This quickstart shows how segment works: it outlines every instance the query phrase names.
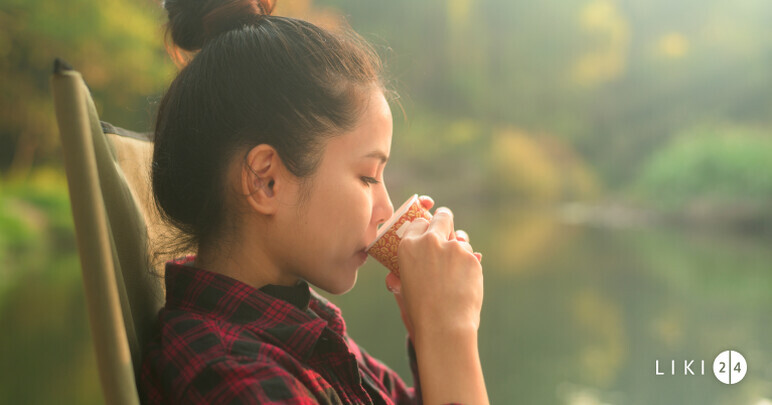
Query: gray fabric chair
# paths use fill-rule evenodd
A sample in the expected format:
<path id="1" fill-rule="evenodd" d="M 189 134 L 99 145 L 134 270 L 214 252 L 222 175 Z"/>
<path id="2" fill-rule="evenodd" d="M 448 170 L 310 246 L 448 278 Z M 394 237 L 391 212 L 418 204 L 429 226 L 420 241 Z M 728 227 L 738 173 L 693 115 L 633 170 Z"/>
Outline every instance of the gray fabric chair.
<path id="1" fill-rule="evenodd" d="M 107 404 L 139 404 L 135 378 L 140 367 L 143 344 L 147 341 L 158 312 L 164 301 L 163 282 L 151 263 L 150 246 L 155 237 L 165 231 L 152 204 L 148 177 L 152 152 L 152 142 L 148 136 L 119 130 L 100 121 L 90 94 L 81 74 L 57 58 L 51 81 L 57 120 L 60 133 L 89 318 L 103 394 Z"/>

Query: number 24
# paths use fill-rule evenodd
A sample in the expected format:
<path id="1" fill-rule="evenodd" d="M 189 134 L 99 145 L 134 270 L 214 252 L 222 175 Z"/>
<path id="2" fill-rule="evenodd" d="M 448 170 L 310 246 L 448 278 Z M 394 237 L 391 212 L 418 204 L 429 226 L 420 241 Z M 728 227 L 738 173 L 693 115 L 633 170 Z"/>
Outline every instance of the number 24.
<path id="1" fill-rule="evenodd" d="M 725 362 L 720 362 L 720 363 L 722 366 L 719 372 L 723 373 L 725 372 L 726 364 Z M 740 367 L 740 363 L 738 362 L 734 368 L 734 369 L 736 372 L 740 372 L 741 371 Z"/>

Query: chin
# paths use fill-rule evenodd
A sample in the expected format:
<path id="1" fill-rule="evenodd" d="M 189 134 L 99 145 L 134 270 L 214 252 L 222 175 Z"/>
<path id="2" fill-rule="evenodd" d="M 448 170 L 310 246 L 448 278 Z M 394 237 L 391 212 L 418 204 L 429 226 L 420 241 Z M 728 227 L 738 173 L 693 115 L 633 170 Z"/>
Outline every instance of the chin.
<path id="1" fill-rule="evenodd" d="M 324 280 L 320 280 L 320 284 L 314 284 L 318 287 L 331 294 L 336 295 L 341 295 L 351 290 L 356 283 L 358 271 L 358 269 L 354 270 L 353 277 L 340 278 Z"/>

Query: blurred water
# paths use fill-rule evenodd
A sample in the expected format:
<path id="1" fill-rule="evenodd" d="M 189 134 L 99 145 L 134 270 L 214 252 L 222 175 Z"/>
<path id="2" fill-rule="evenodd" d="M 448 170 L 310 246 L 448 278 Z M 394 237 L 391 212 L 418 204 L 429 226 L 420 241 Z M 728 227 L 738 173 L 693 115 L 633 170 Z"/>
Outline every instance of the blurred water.
<path id="1" fill-rule="evenodd" d="M 479 343 L 485 377 L 492 403 L 580 404 L 757 404 L 772 396 L 772 351 L 769 346 L 772 275 L 770 240 L 739 235 L 703 235 L 689 231 L 640 229 L 616 230 L 562 225 L 547 213 L 509 213 L 505 210 L 478 219 L 466 227 L 476 249 L 484 253 L 485 295 Z M 360 271 L 359 283 L 348 295 L 332 298 L 342 309 L 352 337 L 410 381 L 409 371 L 403 350 L 404 332 L 396 306 L 384 286 L 385 269 L 370 261 Z M 729 348 L 741 352 L 749 362 L 746 378 L 736 385 L 724 385 L 713 376 L 712 365 L 716 355 Z M 696 375 L 684 375 L 683 362 L 694 360 L 690 368 Z M 676 360 L 676 375 L 670 375 L 670 361 Z M 655 375 L 655 363 L 658 359 L 663 375 Z M 705 375 L 701 375 L 701 360 L 705 360 Z"/>
<path id="2" fill-rule="evenodd" d="M 772 252 L 769 238 L 738 235 L 708 235 L 674 229 L 608 229 L 563 225 L 548 214 L 502 209 L 482 213 L 476 218 L 458 218 L 470 235 L 475 249 L 484 253 L 485 297 L 479 343 L 491 403 L 581 404 L 764 404 L 763 399 L 772 397 L 772 352 L 767 342 L 772 328 L 769 321 Z M 0 403 L 102 403 L 88 329 L 77 261 L 73 254 L 50 255 L 52 263 L 29 269 L 15 269 L 22 275 L 4 279 L 0 305 Z M 342 308 L 351 336 L 367 350 L 400 373 L 411 384 L 405 351 L 405 334 L 395 302 L 384 286 L 385 270 L 370 258 L 360 271 L 358 285 L 347 295 L 329 297 Z M 746 378 L 737 385 L 723 385 L 712 375 L 712 363 L 717 354 L 729 348 L 741 352 L 749 362 Z M 692 370 L 699 375 L 701 360 L 705 360 L 705 375 L 683 376 L 683 360 L 694 360 Z M 676 376 L 669 375 L 670 360 L 676 360 Z M 655 375 L 656 360 L 666 375 Z"/>

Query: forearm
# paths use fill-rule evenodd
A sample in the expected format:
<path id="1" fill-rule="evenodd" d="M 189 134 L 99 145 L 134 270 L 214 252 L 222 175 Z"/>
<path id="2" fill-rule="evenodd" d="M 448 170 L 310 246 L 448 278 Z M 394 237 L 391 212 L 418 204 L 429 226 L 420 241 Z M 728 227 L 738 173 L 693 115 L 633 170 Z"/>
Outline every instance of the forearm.
<path id="1" fill-rule="evenodd" d="M 429 331 L 422 333 L 418 332 L 415 337 L 415 344 L 418 366 L 420 375 L 423 403 L 427 405 L 450 403 L 461 403 L 467 405 L 488 404 L 488 399 L 478 352 L 476 331 L 466 332 L 442 333 Z"/>

